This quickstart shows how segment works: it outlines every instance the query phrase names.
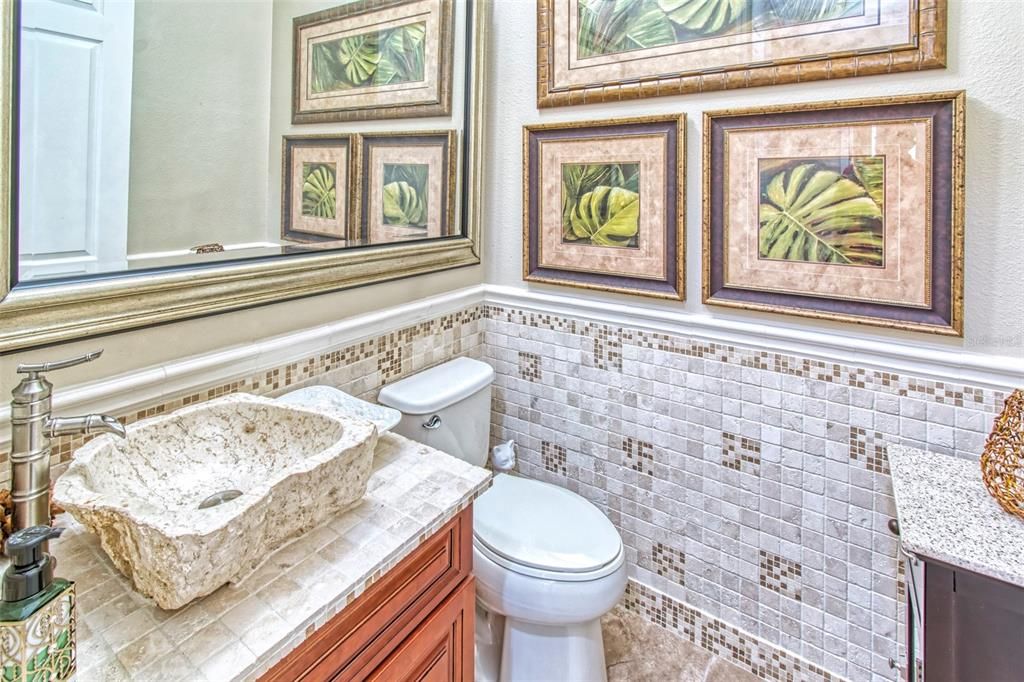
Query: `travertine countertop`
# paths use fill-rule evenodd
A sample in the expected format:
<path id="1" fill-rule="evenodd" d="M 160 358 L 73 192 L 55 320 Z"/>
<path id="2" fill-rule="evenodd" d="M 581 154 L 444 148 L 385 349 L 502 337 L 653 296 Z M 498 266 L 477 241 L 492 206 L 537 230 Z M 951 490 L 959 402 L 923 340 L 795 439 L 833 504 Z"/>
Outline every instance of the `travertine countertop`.
<path id="1" fill-rule="evenodd" d="M 238 584 L 227 586 L 177 611 L 162 611 L 152 600 L 132 590 L 130 582 L 115 569 L 95 538 L 65 513 L 55 523 L 68 529 L 62 538 L 51 543 L 51 552 L 58 558 L 57 575 L 74 580 L 77 588 L 78 680 L 84 682 L 128 680 L 212 680 L 255 679 L 327 621 L 475 499 L 490 483 L 490 472 L 394 434 L 385 434 L 379 441 L 366 497 L 358 507 L 334 518 L 271 555 L 263 565 Z"/>
<path id="2" fill-rule="evenodd" d="M 887 450 L 892 478 L 903 550 L 927 559 L 932 559 L 1013 584 L 1024 587 L 1024 520 L 1004 511 L 988 492 L 983 482 L 978 461 L 962 459 L 901 446 L 889 446 Z"/>

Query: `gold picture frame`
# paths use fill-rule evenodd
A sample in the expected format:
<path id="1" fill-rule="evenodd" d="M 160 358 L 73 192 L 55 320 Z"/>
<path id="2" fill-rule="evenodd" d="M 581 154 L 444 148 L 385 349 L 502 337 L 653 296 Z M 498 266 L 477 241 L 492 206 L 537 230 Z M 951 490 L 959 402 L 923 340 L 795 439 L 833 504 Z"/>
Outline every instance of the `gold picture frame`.
<path id="1" fill-rule="evenodd" d="M 293 22 L 293 80 L 292 123 L 297 124 L 438 116 L 448 116 L 452 109 L 453 0 L 359 0 L 351 3 L 295 18 Z"/>
<path id="2" fill-rule="evenodd" d="M 706 304 L 958 337 L 963 335 L 964 261 L 964 151 L 966 95 L 962 90 L 878 98 L 779 105 L 705 112 L 703 126 L 702 300 Z M 807 221 L 842 237 L 844 253 L 849 257 L 855 244 L 861 253 L 845 262 L 805 256 L 775 255 L 771 217 L 781 194 L 772 195 L 771 181 L 777 183 L 776 192 L 794 182 L 806 182 L 819 174 L 850 186 L 845 196 L 859 202 L 876 196 L 878 223 L 862 231 L 872 238 L 826 225 L 826 215 L 807 216 Z M 884 158 L 873 181 L 853 162 L 848 173 L 827 169 L 837 128 L 852 131 L 841 146 L 848 159 Z M 771 149 L 773 169 L 762 165 L 761 149 Z M 799 217 L 803 207 L 783 206 L 787 214 Z M 880 252 L 866 259 L 862 252 L 870 244 Z M 900 245 L 890 263 L 887 243 Z M 798 151 L 792 155 L 777 152 L 788 144 Z M 906 146 L 912 146 L 914 163 L 907 162 Z M 902 218 L 898 221 L 888 219 L 893 210 Z M 787 198 L 802 195 L 786 191 Z M 824 208 L 840 208 L 837 202 Z"/>
<path id="3" fill-rule="evenodd" d="M 366 244 L 390 243 L 451 236 L 457 209 L 458 133 L 453 130 L 434 131 L 406 131 L 356 135 L 356 170 L 357 186 L 354 193 L 354 214 L 359 218 L 353 225 L 359 240 Z M 386 206 L 384 196 L 387 191 L 389 200 Z"/>
<path id="4" fill-rule="evenodd" d="M 281 235 L 283 240 L 304 243 L 330 242 L 336 244 L 340 240 L 348 240 L 353 233 L 355 170 L 354 136 L 346 134 L 325 134 L 305 136 L 284 136 L 282 155 L 282 204 Z"/>
<path id="5" fill-rule="evenodd" d="M 729 17 L 727 9 L 701 13 L 708 25 L 699 25 L 687 9 L 693 2 L 654 2 L 652 9 L 666 13 L 649 38 L 654 47 L 618 46 L 606 31 L 599 34 L 600 40 L 580 39 L 582 27 L 592 28 L 596 22 L 582 15 L 578 5 L 584 0 L 537 0 L 537 103 L 540 108 L 579 105 L 740 88 L 930 69 L 946 67 L 947 0 L 863 0 L 860 21 L 848 16 L 830 18 L 826 34 L 824 20 L 796 22 L 758 28 L 743 17 Z M 887 29 L 868 9 L 892 20 Z M 759 59 L 751 62 L 749 55 L 756 42 Z M 611 13 L 633 11 L 629 5 L 623 4 Z M 814 23 L 822 23 L 821 35 L 811 33 Z M 614 25 L 617 17 L 601 18 L 608 25 Z M 882 12 L 882 3 L 899 7 Z M 632 4 L 639 9 L 644 0 L 638 0 Z M 689 12 L 672 18 L 673 12 Z M 575 41 L 569 36 L 575 26 Z"/>
<path id="6" fill-rule="evenodd" d="M 675 300 L 685 300 L 685 114 L 668 114 L 620 119 L 527 125 L 523 130 L 523 277 L 525 281 Z M 579 142 L 600 142 L 580 147 Z M 606 215 L 594 207 L 607 207 Z"/>

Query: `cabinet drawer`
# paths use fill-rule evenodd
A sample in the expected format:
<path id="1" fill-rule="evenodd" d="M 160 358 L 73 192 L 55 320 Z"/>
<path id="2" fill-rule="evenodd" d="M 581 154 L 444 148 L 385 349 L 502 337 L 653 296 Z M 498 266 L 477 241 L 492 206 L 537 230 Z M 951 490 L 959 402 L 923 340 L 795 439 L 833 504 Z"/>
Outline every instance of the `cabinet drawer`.
<path id="1" fill-rule="evenodd" d="M 367 679 L 372 682 L 473 682 L 474 651 L 475 589 L 474 580 L 471 576 L 376 670 Z"/>
<path id="2" fill-rule="evenodd" d="M 291 682 L 295 680 L 359 679 L 382 663 L 455 589 L 472 571 L 472 511 L 471 507 L 463 511 L 331 620 L 316 631 L 261 678 L 261 682 Z"/>

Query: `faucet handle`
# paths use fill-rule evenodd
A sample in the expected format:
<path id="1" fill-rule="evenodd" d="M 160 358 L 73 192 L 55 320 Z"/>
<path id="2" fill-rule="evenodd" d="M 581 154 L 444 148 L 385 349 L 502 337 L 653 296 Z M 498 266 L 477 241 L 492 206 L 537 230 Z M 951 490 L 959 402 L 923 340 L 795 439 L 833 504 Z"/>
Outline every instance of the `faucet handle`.
<path id="1" fill-rule="evenodd" d="M 19 364 L 16 369 L 16 373 L 27 374 L 35 376 L 41 373 L 72 367 L 89 362 L 96 359 L 102 355 L 103 350 L 101 349 L 75 357 L 59 361 L 40 363 Z"/>

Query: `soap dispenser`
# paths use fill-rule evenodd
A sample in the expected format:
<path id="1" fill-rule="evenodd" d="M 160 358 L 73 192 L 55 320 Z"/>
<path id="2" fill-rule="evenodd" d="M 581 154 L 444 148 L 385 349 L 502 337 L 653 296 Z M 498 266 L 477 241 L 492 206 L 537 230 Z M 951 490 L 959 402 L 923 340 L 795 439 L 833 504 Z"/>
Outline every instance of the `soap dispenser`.
<path id="1" fill-rule="evenodd" d="M 75 633 L 75 595 L 73 582 L 53 577 L 55 560 L 44 551 L 46 541 L 59 537 L 64 529 L 38 525 L 17 531 L 8 538 L 4 549 L 11 563 L 3 574 L 0 607 L 0 677 L 3 682 L 19 682 L 33 680 L 66 680 L 75 672 L 76 662 Z"/>

